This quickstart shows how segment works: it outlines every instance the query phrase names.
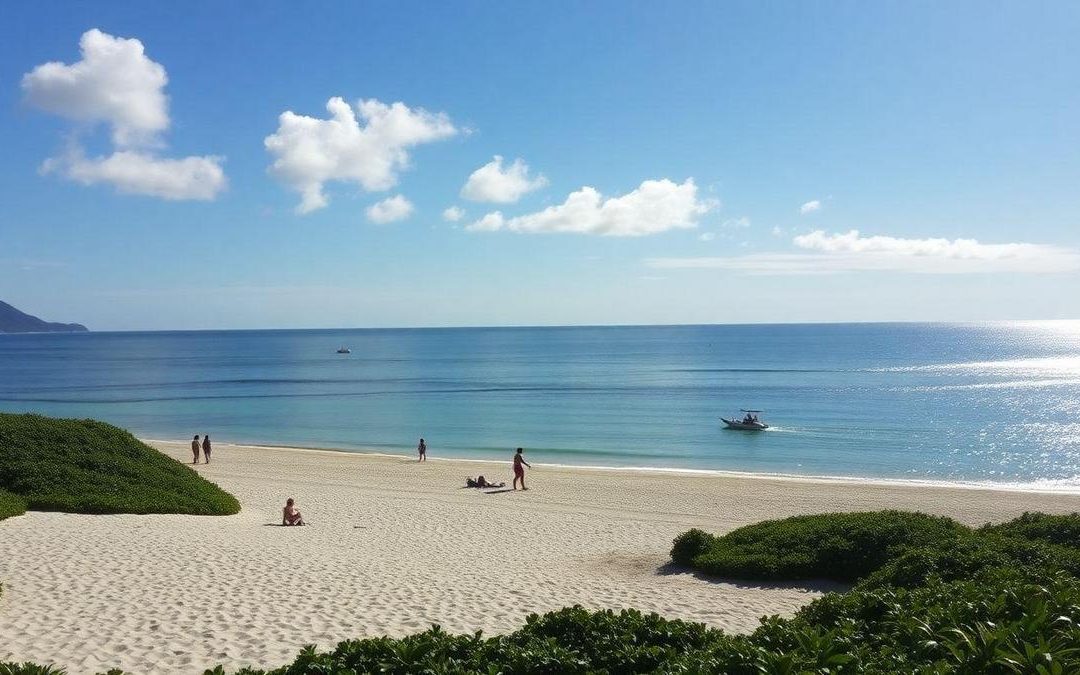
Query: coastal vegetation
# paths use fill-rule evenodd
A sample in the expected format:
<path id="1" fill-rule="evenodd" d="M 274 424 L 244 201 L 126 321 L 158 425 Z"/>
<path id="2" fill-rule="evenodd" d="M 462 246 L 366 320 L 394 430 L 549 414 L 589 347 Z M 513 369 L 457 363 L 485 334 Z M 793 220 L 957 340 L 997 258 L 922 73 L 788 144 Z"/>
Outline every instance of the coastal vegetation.
<path id="1" fill-rule="evenodd" d="M 968 530 L 951 519 L 918 513 L 883 511 L 879 512 L 808 515 L 762 522 L 737 529 L 719 538 L 699 530 L 692 530 L 675 539 L 672 551 L 673 561 L 713 576 L 744 579 L 774 580 L 826 579 L 844 582 L 854 581 L 880 568 L 906 550 L 958 540 L 966 535 Z"/>
<path id="2" fill-rule="evenodd" d="M 234 497 L 200 476 L 189 467 L 142 443 L 127 431 L 99 421 L 57 419 L 31 414 L 0 414 L 0 488 L 14 499 L 0 495 L 0 518 L 10 510 L 13 516 L 21 510 L 58 511 L 74 513 L 99 513 L 228 515 L 239 512 L 240 504 Z"/>
<path id="3" fill-rule="evenodd" d="M 26 504 L 24 500 L 16 494 L 0 489 L 0 520 L 15 516 L 22 515 L 26 510 Z"/>
<path id="4" fill-rule="evenodd" d="M 577 606 L 527 618 L 521 629 L 503 636 L 451 635 L 437 627 L 401 639 L 384 637 L 344 641 L 328 652 L 306 647 L 291 664 L 268 670 L 241 668 L 238 675 L 302 675 L 320 673 L 730 673 L 735 674 L 788 673 L 1031 673 L 1055 675 L 1080 671 L 1080 582 L 1075 561 L 1080 551 L 1080 516 L 1029 514 L 1004 524 L 971 529 L 945 518 L 891 511 L 871 513 L 806 516 L 750 525 L 719 537 L 695 529 L 676 538 L 672 558 L 701 571 L 728 570 L 727 576 L 761 580 L 827 578 L 855 581 L 848 593 L 827 593 L 788 618 L 768 617 L 749 635 L 732 635 L 698 624 L 634 611 L 590 611 Z M 63 671 L 33 664 L 0 664 L 0 675 L 54 675 Z M 763 569 L 753 566 L 768 555 L 777 559 Z M 838 565 L 846 554 L 856 562 Z M 220 665 L 206 674 L 225 673 Z"/>

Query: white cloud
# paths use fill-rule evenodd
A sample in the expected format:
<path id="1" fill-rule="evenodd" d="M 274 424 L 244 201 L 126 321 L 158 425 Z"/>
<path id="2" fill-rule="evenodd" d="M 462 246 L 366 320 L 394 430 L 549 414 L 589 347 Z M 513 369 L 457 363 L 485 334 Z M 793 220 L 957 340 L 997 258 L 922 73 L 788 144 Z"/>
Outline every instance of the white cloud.
<path id="1" fill-rule="evenodd" d="M 742 217 L 725 220 L 721 225 L 722 228 L 727 229 L 744 229 L 750 227 L 751 223 L 750 219 L 743 215 Z"/>
<path id="2" fill-rule="evenodd" d="M 704 242 L 712 241 L 716 238 L 716 234 L 712 232 L 705 232 L 699 235 L 699 239 Z"/>
<path id="3" fill-rule="evenodd" d="M 488 231 L 497 231 L 503 228 L 505 224 L 504 216 L 501 212 L 498 211 L 489 213 L 465 227 L 467 231 L 483 232 Z"/>
<path id="4" fill-rule="evenodd" d="M 64 156 L 47 160 L 41 165 L 44 173 L 56 172 L 85 185 L 101 183 L 111 184 L 121 193 L 152 196 L 172 200 L 213 200 L 228 184 L 221 164 L 223 158 L 211 156 L 176 159 L 158 158 L 151 154 L 135 151 L 118 151 L 106 157 L 87 158 L 76 148 Z"/>
<path id="5" fill-rule="evenodd" d="M 41 167 L 42 173 L 55 173 L 85 185 L 104 183 L 113 185 L 119 193 L 146 195 L 172 200 L 212 200 L 226 188 L 227 182 L 222 166 L 223 158 L 216 156 L 192 156 L 176 159 L 160 157 L 150 150 L 163 146 L 162 134 L 169 129 L 168 99 L 163 91 L 168 80 L 164 67 L 148 58 L 140 40 L 115 37 L 93 28 L 80 38 L 81 61 L 69 65 L 59 62 L 41 64 L 22 77 L 22 88 L 28 104 L 75 121 L 109 124 L 114 151 L 108 156 L 88 158 L 77 140 L 64 155 L 46 160 Z"/>
<path id="6" fill-rule="evenodd" d="M 376 203 L 366 209 L 367 218 L 372 222 L 378 224 L 385 224 L 401 220 L 412 214 L 414 210 L 413 204 L 402 195 L 398 194 Z"/>
<path id="7" fill-rule="evenodd" d="M 942 238 L 909 239 L 886 236 L 863 237 L 858 230 L 851 230 L 846 233 L 827 234 L 820 229 L 807 234 L 796 236 L 792 241 L 798 248 L 835 253 L 878 253 L 902 256 L 920 256 L 970 260 L 995 260 L 1019 259 L 1036 260 L 1059 248 L 1049 246 L 1026 243 L 983 244 L 974 239 L 960 239 L 950 240 Z"/>
<path id="8" fill-rule="evenodd" d="M 822 208 L 822 202 L 819 200 L 811 200 L 801 205 L 800 210 L 800 214 L 805 215 L 818 211 Z"/>
<path id="9" fill-rule="evenodd" d="M 500 212 L 492 212 L 466 229 L 492 231 L 502 229 L 523 233 L 573 233 L 612 236 L 643 236 L 675 229 L 696 227 L 698 218 L 716 205 L 712 200 L 699 200 L 693 178 L 677 184 L 667 179 L 643 181 L 638 188 L 622 196 L 605 199 L 593 188 L 587 186 L 570 194 L 564 203 L 535 213 L 505 219 Z"/>
<path id="10" fill-rule="evenodd" d="M 780 226 L 774 226 L 771 231 L 772 236 L 779 237 L 783 235 L 784 231 Z"/>
<path id="11" fill-rule="evenodd" d="M 398 174 L 409 166 L 409 148 L 447 138 L 458 132 L 445 113 L 433 113 L 398 102 L 389 105 L 374 99 L 359 101 L 354 108 L 339 97 L 333 97 L 326 104 L 330 119 L 313 118 L 286 111 L 280 115 L 278 130 L 264 139 L 265 148 L 275 158 L 269 171 L 282 182 L 301 194 L 301 202 L 297 208 L 298 213 L 307 213 L 325 207 L 329 201 L 324 191 L 324 183 L 334 180 L 352 182 L 369 192 L 388 190 L 397 184 Z"/>
<path id="12" fill-rule="evenodd" d="M 515 203 L 525 194 L 548 185 L 546 177 L 541 174 L 533 178 L 528 177 L 529 166 L 519 157 L 507 168 L 503 169 L 503 156 L 495 155 L 492 161 L 476 170 L 470 175 L 461 191 L 461 196 L 471 201 L 499 203 Z"/>
<path id="13" fill-rule="evenodd" d="M 861 237 L 856 229 L 847 233 L 828 235 L 820 231 L 794 237 L 793 244 L 814 253 L 764 253 L 724 257 L 654 258 L 646 260 L 646 266 L 659 269 L 696 268 L 724 269 L 754 274 L 825 274 L 845 272 L 878 271 L 930 274 L 1017 273 L 1039 274 L 1080 271 L 1080 251 L 1060 246 L 1026 243 L 984 244 L 972 239 L 947 240 L 942 238 L 908 239 L 887 236 Z"/>
<path id="14" fill-rule="evenodd" d="M 111 126 L 113 142 L 119 147 L 151 143 L 169 127 L 168 104 L 164 93 L 167 77 L 164 67 L 148 58 L 140 40 L 117 38 L 92 28 L 80 38 L 81 60 L 70 65 L 55 61 L 42 64 L 23 76 L 21 85 L 28 102 L 41 109 L 76 121 L 105 122 Z"/>
<path id="15" fill-rule="evenodd" d="M 447 208 L 442 212 L 442 216 L 445 221 L 452 222 L 458 222 L 463 219 L 465 215 L 465 211 L 461 208 L 455 205 Z"/>

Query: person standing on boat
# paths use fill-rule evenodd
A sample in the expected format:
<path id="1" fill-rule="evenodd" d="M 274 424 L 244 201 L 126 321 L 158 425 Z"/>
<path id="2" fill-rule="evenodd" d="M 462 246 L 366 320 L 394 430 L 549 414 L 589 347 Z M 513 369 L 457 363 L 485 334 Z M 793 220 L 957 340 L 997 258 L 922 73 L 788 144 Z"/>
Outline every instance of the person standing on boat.
<path id="1" fill-rule="evenodd" d="M 418 462 L 422 462 L 426 461 L 426 453 L 427 447 L 424 439 L 420 438 L 417 450 L 419 455 Z"/>
<path id="2" fill-rule="evenodd" d="M 191 443 L 191 447 L 193 454 L 193 464 L 199 464 L 199 456 L 200 448 L 199 435 L 196 434 L 193 439 Z"/>
<path id="3" fill-rule="evenodd" d="M 525 485 L 525 472 L 524 467 L 532 467 L 523 459 L 523 448 L 519 447 L 516 450 L 513 461 L 514 478 L 513 485 L 515 491 L 520 480 L 522 490 L 528 489 Z"/>

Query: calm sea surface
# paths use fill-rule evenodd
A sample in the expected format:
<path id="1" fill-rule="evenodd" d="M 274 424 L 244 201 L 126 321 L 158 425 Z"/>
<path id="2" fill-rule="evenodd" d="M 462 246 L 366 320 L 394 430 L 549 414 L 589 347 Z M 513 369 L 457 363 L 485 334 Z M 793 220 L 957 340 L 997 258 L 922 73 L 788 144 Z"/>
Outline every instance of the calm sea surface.
<path id="1" fill-rule="evenodd" d="M 150 438 L 179 439 L 209 432 L 215 441 L 412 452 L 420 435 L 427 439 L 432 457 L 507 458 L 512 447 L 525 446 L 532 461 L 564 464 L 684 468 L 813 475 L 1029 484 L 1080 490 L 1080 325 L 1074 321 L 979 325 L 875 324 L 187 332 L 0 335 L 0 410 L 103 419 Z M 746 407 L 761 408 L 774 429 L 763 433 L 724 431 L 718 418 Z M 353 349 L 349 356 L 334 353 L 343 344 Z"/>

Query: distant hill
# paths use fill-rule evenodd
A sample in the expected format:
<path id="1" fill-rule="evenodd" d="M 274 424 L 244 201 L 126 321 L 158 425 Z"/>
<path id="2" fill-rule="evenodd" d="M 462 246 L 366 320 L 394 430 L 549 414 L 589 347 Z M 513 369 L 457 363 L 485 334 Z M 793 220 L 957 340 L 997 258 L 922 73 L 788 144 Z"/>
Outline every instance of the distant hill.
<path id="1" fill-rule="evenodd" d="M 84 326 L 76 323 L 57 323 L 44 321 L 34 316 L 27 314 L 0 300 L 0 333 L 51 332 L 84 332 L 89 330 Z"/>

